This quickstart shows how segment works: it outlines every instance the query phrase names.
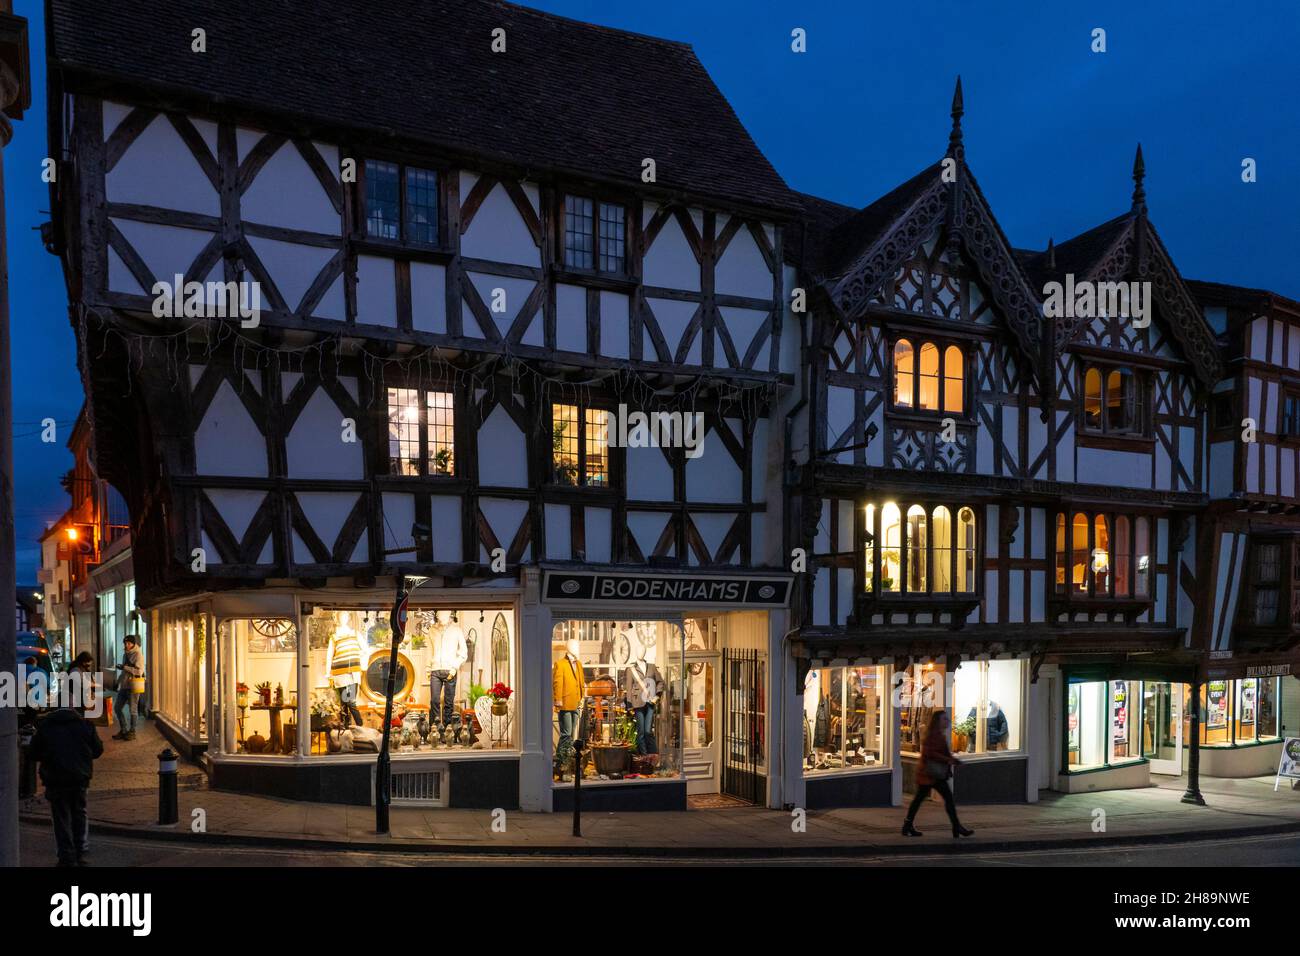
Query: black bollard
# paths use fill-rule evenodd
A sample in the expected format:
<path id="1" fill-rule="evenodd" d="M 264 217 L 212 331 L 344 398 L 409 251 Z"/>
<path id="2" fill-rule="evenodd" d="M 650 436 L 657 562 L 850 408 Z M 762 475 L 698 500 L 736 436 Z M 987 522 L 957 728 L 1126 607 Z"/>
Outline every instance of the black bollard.
<path id="1" fill-rule="evenodd" d="M 158 754 L 159 766 L 159 808 L 158 825 L 163 826 L 175 825 L 178 820 L 178 801 L 177 790 L 178 772 L 177 767 L 178 755 L 168 747 Z"/>
<path id="2" fill-rule="evenodd" d="M 30 723 L 25 723 L 19 729 L 19 798 L 22 799 L 34 796 L 36 792 L 37 774 L 37 763 L 30 755 L 31 744 L 36 728 Z"/>
<path id="3" fill-rule="evenodd" d="M 575 766 L 573 800 L 573 835 L 581 838 L 581 799 L 580 794 L 583 766 L 582 754 L 585 744 L 582 739 L 577 739 L 573 744 L 575 751 Z"/>

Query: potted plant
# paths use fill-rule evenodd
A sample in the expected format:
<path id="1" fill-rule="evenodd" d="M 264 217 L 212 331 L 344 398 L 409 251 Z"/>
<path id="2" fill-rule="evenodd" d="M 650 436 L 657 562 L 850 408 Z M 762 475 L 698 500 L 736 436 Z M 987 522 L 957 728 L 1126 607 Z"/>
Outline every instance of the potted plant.
<path id="1" fill-rule="evenodd" d="M 958 752 L 966 751 L 977 730 L 977 721 L 973 715 L 953 726 L 954 750 Z"/>
<path id="2" fill-rule="evenodd" d="M 452 451 L 448 448 L 443 448 L 435 453 L 433 460 L 436 474 L 447 475 L 451 474 L 450 465 Z"/>
<path id="3" fill-rule="evenodd" d="M 271 703 L 271 696 L 272 692 L 270 682 L 264 681 L 255 686 L 261 706 L 269 707 Z"/>
<path id="4" fill-rule="evenodd" d="M 513 693 L 512 689 L 502 682 L 498 682 L 487 692 L 493 699 L 492 708 L 492 714 L 496 716 L 505 716 L 508 712 L 508 707 L 507 702 L 509 698 Z"/>
<path id="5" fill-rule="evenodd" d="M 248 705 L 249 686 L 242 681 L 237 683 L 236 689 L 237 705 L 242 708 Z"/>
<path id="6" fill-rule="evenodd" d="M 598 773 L 605 776 L 622 776 L 630 771 L 636 735 L 635 718 L 629 713 L 623 713 L 615 719 L 612 729 L 611 743 L 592 745 L 593 758 Z"/>
<path id="7" fill-rule="evenodd" d="M 313 691 L 311 697 L 310 713 L 311 731 L 316 732 L 324 731 L 338 717 L 340 710 L 338 699 L 334 692 L 330 691 Z"/>

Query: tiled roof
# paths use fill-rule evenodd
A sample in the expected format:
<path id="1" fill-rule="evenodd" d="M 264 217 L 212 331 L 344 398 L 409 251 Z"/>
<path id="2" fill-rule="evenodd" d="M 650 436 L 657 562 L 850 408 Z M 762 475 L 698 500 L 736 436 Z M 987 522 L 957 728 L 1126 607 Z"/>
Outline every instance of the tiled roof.
<path id="1" fill-rule="evenodd" d="M 819 270 L 828 276 L 835 276 L 844 272 L 886 230 L 901 216 L 922 193 L 934 183 L 942 164 L 940 160 L 920 172 L 834 227 L 826 236 L 823 243 L 823 256 Z"/>
<path id="2" fill-rule="evenodd" d="M 797 210 L 798 203 L 749 135 L 689 45 L 574 21 L 497 0 L 58 0 L 49 0 L 48 47 L 53 66 L 67 75 L 155 89 L 187 102 L 194 99 L 275 115 L 329 129 L 352 129 L 499 159 L 540 170 L 555 170 L 626 182 L 640 182 L 643 158 L 655 159 L 658 187 L 785 210 Z M 206 30 L 206 53 L 191 52 L 191 30 Z M 506 53 L 492 53 L 492 30 L 505 29 Z"/>
<path id="3" fill-rule="evenodd" d="M 795 192 L 793 197 L 803 205 L 803 229 L 790 230 L 785 241 L 787 260 L 815 273 L 819 271 L 825 252 L 825 243 L 832 229 L 857 213 L 856 208 L 809 194 Z"/>

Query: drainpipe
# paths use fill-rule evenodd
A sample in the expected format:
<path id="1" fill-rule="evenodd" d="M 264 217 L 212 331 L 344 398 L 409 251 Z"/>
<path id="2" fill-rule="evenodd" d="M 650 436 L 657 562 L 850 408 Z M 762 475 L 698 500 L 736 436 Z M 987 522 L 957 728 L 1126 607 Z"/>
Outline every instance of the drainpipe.
<path id="1" fill-rule="evenodd" d="M 0 674 L 16 675 L 16 619 L 6 603 L 16 592 L 15 541 L 13 510 L 12 402 L 7 259 L 7 244 L 3 209 L 4 189 L 2 165 L 0 161 L 0 592 L 6 604 L 0 616 Z M 30 102 L 26 19 L 12 15 L 12 0 L 0 0 L 0 153 L 10 142 L 13 130 L 10 119 L 20 119 Z M 18 745 L 17 708 L 0 706 L 0 867 L 18 866 Z"/>

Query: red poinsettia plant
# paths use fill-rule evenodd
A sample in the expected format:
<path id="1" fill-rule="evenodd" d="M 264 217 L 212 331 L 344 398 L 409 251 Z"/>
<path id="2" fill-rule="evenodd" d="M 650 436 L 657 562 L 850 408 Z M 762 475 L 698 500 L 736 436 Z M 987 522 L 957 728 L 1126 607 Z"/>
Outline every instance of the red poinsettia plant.
<path id="1" fill-rule="evenodd" d="M 488 691 L 488 695 L 497 701 L 505 701 L 512 695 L 513 691 L 510 687 L 503 682 L 498 682 Z"/>

